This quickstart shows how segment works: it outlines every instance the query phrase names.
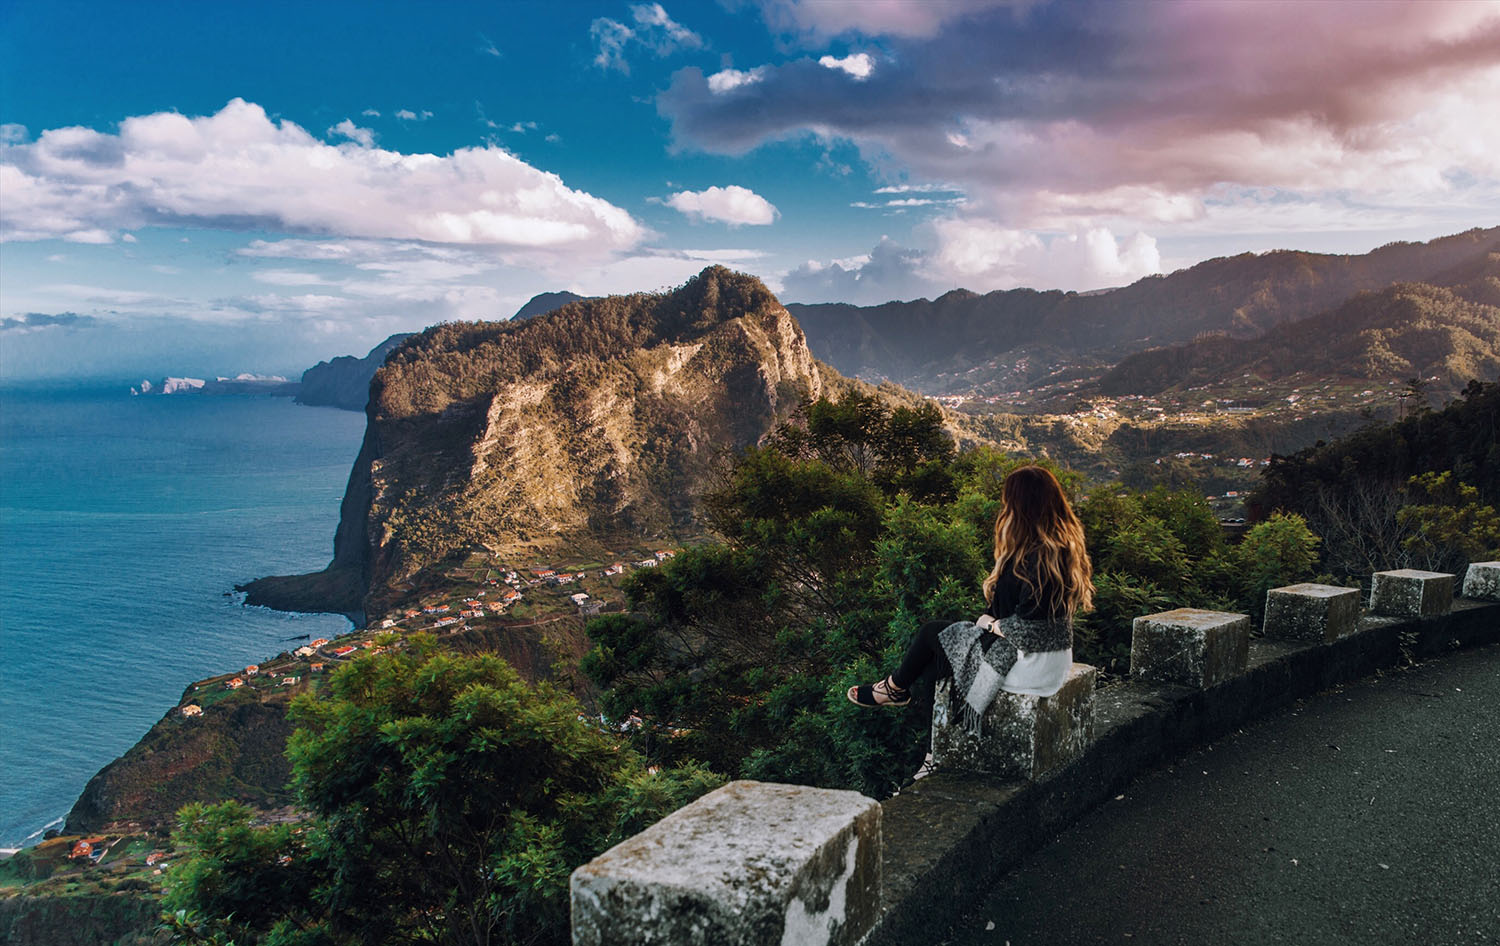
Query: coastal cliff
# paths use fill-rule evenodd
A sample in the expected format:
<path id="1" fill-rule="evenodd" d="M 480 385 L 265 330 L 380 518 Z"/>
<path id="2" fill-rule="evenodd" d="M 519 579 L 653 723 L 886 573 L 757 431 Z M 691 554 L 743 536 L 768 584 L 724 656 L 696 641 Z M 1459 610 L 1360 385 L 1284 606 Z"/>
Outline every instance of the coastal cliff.
<path id="1" fill-rule="evenodd" d="M 322 573 L 261 579 L 243 586 L 249 603 L 290 610 L 337 611 L 360 617 L 377 617 L 398 598 L 401 586 L 460 548 L 482 547 L 497 555 L 527 556 L 651 535 L 667 540 L 690 531 L 716 455 L 755 443 L 793 412 L 802 399 L 837 393 L 853 384 L 813 358 L 799 324 L 759 280 L 715 266 L 672 292 L 577 300 L 543 316 L 522 321 L 443 324 L 411 337 L 390 354 L 371 384 L 366 435 L 345 494 L 332 562 Z"/>
<path id="2" fill-rule="evenodd" d="M 331 406 L 354 411 L 364 411 L 367 402 L 371 378 L 388 356 L 410 333 L 391 335 L 363 357 L 341 356 L 318 364 L 304 371 L 297 394 L 297 403 L 310 406 Z"/>

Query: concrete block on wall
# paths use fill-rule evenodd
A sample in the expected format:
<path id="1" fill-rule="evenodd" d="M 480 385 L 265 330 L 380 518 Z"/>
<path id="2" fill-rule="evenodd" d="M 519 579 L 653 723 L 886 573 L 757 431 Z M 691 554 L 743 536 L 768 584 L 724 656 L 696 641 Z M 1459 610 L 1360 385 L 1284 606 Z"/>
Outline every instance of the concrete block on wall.
<path id="1" fill-rule="evenodd" d="M 1474 599 L 1500 600 L 1500 562 L 1469 563 L 1462 588 L 1463 597 Z"/>
<path id="2" fill-rule="evenodd" d="M 985 773 L 1004 778 L 1034 779 L 1079 757 L 1093 740 L 1095 667 L 1074 662 L 1061 689 L 1050 698 L 1000 692 L 983 715 L 977 736 L 961 725 L 952 703 L 951 678 L 940 680 L 935 692 L 932 729 L 932 751 L 937 768 Z"/>
<path id="3" fill-rule="evenodd" d="M 1248 661 L 1248 647 L 1251 627 L 1249 615 L 1188 608 L 1179 609 L 1136 618 L 1133 623 L 1130 677 L 1147 682 L 1181 684 L 1198 687 L 1209 687 L 1244 672 Z"/>
<path id="4" fill-rule="evenodd" d="M 1309 583 L 1303 583 L 1268 590 L 1263 633 L 1271 638 L 1329 643 L 1356 630 L 1362 603 L 1359 589 Z"/>
<path id="5" fill-rule="evenodd" d="M 881 906 L 881 809 L 879 803 L 855 792 L 738 780 L 715 790 L 575 870 L 571 878 L 572 933 L 574 946 L 744 946 L 791 943 L 813 946 L 854 946 L 873 926 Z"/>
<path id="6" fill-rule="evenodd" d="M 1397 617 L 1432 617 L 1450 613 L 1452 606 L 1456 576 L 1451 574 L 1409 569 L 1376 572 L 1372 577 L 1370 612 L 1379 615 Z"/>

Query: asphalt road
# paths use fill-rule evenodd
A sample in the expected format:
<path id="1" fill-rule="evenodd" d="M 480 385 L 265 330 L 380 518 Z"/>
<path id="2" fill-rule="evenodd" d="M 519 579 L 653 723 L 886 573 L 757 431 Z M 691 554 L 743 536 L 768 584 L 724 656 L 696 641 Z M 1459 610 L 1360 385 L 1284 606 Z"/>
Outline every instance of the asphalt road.
<path id="1" fill-rule="evenodd" d="M 1140 779 L 1007 876 L 940 942 L 953 946 L 1059 946 L 1063 944 L 1231 944 L 1500 946 L 1500 646 L 1488 646 L 1314 696 Z"/>

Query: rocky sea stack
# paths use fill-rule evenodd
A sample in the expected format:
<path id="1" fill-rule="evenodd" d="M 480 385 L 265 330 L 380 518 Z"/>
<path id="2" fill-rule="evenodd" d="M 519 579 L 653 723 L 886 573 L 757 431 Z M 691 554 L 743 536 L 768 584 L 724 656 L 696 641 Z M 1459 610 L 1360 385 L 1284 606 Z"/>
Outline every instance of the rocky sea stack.
<path id="1" fill-rule="evenodd" d="M 399 594 L 401 586 L 458 550 L 476 547 L 519 557 L 564 546 L 579 548 L 627 537 L 658 536 L 665 540 L 689 532 L 716 454 L 756 443 L 808 398 L 837 393 L 852 383 L 813 358 L 798 323 L 758 279 L 714 265 L 672 292 L 577 300 L 536 319 L 442 324 L 405 340 L 386 360 L 371 385 L 366 436 L 346 489 L 332 564 L 321 573 L 260 579 L 245 586 L 250 604 L 378 616 Z"/>

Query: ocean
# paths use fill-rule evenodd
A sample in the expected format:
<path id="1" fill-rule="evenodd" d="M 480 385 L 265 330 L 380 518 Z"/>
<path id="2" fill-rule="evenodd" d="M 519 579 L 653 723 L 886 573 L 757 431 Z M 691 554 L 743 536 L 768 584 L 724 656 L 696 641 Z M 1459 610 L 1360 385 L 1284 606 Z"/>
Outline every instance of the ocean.
<path id="1" fill-rule="evenodd" d="M 132 397 L 124 384 L 104 390 L 0 390 L 0 848 L 33 844 L 66 814 L 90 777 L 131 746 L 174 705 L 190 682 L 295 648 L 294 638 L 342 634 L 351 624 L 339 615 L 296 615 L 243 607 L 232 585 L 253 577 L 317 570 L 328 563 L 343 490 L 364 430 L 362 413 L 294 405 L 289 398 L 181 395 Z"/>

